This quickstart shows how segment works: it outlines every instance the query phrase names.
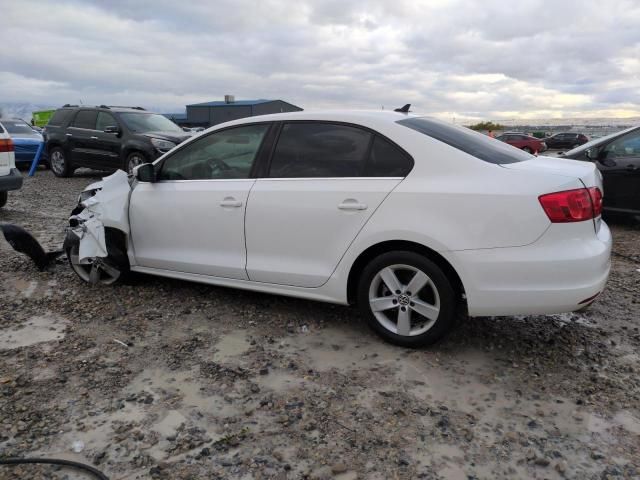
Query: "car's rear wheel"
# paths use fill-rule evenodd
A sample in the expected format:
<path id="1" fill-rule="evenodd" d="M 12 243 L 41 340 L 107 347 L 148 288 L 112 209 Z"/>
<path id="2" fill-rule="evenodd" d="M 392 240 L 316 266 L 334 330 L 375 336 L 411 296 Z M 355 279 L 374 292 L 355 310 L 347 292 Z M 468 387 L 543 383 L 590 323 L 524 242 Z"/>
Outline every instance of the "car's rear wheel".
<path id="1" fill-rule="evenodd" d="M 143 153 L 135 151 L 129 154 L 127 157 L 125 164 L 125 170 L 128 174 L 132 174 L 134 168 L 145 163 L 149 163 L 146 157 Z"/>
<path id="2" fill-rule="evenodd" d="M 371 261 L 362 273 L 358 288 L 358 305 L 367 323 L 376 333 L 389 342 L 402 346 L 417 347 L 432 344 L 441 338 L 454 323 L 456 307 L 454 289 L 444 272 L 432 261 L 418 253 L 406 251 L 395 251 L 383 254 Z"/>
<path id="3" fill-rule="evenodd" d="M 70 162 L 67 158 L 64 151 L 61 147 L 53 147 L 49 153 L 49 162 L 52 171 L 56 176 L 61 177 L 70 177 L 73 173 L 73 169 L 71 166 Z"/>
<path id="4" fill-rule="evenodd" d="M 532 153 L 532 149 L 530 147 L 525 146 L 522 150 L 526 152 L 531 154 Z"/>
<path id="5" fill-rule="evenodd" d="M 4 191 L 2 192 L 0 192 L 0 208 L 4 207 L 6 204 L 8 200 L 8 192 Z"/>

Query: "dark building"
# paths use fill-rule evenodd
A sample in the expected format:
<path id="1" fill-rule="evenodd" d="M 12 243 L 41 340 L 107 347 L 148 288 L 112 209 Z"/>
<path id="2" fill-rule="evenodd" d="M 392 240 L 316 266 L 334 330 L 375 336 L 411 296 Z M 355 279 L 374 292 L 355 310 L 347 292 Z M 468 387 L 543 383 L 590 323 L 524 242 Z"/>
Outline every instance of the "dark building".
<path id="1" fill-rule="evenodd" d="M 236 101 L 232 95 L 226 95 L 224 101 L 216 101 L 187 105 L 186 108 L 186 114 L 164 114 L 169 118 L 179 125 L 189 127 L 207 127 L 233 120 L 253 116 L 285 112 L 300 111 L 304 109 L 281 100 L 270 100 L 266 99 L 250 100 L 240 100 Z"/>

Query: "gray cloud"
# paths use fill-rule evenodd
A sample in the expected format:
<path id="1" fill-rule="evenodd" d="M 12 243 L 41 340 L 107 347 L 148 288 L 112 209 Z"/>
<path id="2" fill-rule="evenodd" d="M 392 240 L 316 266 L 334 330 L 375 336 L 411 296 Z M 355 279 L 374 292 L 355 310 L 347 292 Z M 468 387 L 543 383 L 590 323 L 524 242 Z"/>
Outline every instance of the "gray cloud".
<path id="1" fill-rule="evenodd" d="M 186 103 L 216 99 L 229 92 L 240 98 L 281 98 L 306 108 L 343 107 L 370 108 L 391 107 L 411 102 L 420 110 L 438 115 L 478 117 L 624 115 L 640 114 L 638 93 L 640 89 L 640 4 L 634 1 L 616 0 L 605 2 L 568 0 L 561 2 L 521 0 L 517 4 L 494 0 L 480 2 L 391 0 L 349 1 L 224 0 L 213 2 L 62 0 L 56 2 L 26 0 L 3 3 L 0 45 L 4 45 L 0 67 L 0 100 L 58 104 L 68 102 L 135 104 L 180 111 Z"/>

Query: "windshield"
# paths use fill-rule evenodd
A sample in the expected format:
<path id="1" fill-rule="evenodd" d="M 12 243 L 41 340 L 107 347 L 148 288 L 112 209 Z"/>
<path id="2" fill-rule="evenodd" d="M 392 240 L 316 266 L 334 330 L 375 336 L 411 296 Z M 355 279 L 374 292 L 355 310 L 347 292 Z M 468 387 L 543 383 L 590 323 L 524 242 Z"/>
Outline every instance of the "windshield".
<path id="1" fill-rule="evenodd" d="M 32 129 L 30 125 L 23 121 L 9 120 L 9 121 L 3 119 L 2 124 L 9 134 L 13 134 L 17 135 L 21 134 L 25 135 L 34 135 L 37 133 Z"/>
<path id="2" fill-rule="evenodd" d="M 170 120 L 163 116 L 158 114 L 142 113 L 120 113 L 119 116 L 130 130 L 136 133 L 157 132 L 177 132 L 184 133 L 181 128 Z"/>
<path id="3" fill-rule="evenodd" d="M 583 144 L 575 149 L 570 150 L 565 153 L 566 156 L 575 154 L 581 152 L 598 145 L 606 141 L 615 137 L 623 135 L 636 129 L 640 127 L 631 127 L 621 131 L 602 137 L 595 139 Z"/>
<path id="4" fill-rule="evenodd" d="M 469 128 L 450 124 L 445 122 L 429 118 L 414 117 L 398 121 L 397 123 L 417 131 L 423 134 L 447 144 L 479 159 L 494 164 L 507 164 L 530 160 L 535 157 L 506 143 L 474 131 Z"/>

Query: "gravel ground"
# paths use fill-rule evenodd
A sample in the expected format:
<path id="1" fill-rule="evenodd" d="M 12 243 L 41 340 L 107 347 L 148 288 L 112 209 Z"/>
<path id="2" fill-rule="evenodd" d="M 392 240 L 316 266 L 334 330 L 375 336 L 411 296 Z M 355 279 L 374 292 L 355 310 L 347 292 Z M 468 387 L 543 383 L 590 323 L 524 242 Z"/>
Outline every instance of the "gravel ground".
<path id="1" fill-rule="evenodd" d="M 270 478 L 465 479 L 525 478 L 620 479 L 640 478 L 640 226 L 615 223 L 613 268 L 607 290 L 586 312 L 564 315 L 465 319 L 445 340 L 430 349 L 411 350 L 385 345 L 365 328 L 354 309 L 146 276 L 137 277 L 133 284 L 105 287 L 84 285 L 63 262 L 51 272 L 38 272 L 29 261 L 0 240 L 0 456 L 49 456 L 91 462 L 114 479 Z M 61 244 L 65 222 L 80 189 L 101 177 L 91 172 L 69 179 L 55 178 L 49 171 L 38 171 L 0 212 L 0 221 L 23 225 L 51 250 Z M 0 479 L 81 478 L 67 470 L 0 466 Z"/>

